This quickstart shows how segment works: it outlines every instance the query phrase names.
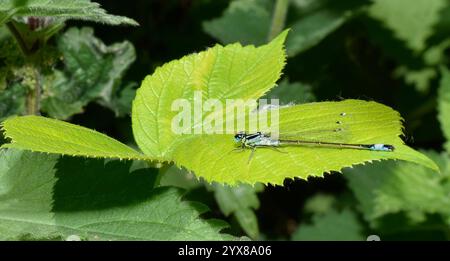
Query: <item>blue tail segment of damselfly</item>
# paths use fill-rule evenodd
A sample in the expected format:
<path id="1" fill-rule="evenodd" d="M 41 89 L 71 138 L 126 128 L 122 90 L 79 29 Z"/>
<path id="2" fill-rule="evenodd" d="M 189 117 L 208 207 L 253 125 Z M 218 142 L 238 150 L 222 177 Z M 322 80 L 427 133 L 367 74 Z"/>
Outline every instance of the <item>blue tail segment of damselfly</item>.
<path id="1" fill-rule="evenodd" d="M 350 149 L 354 149 L 376 151 L 384 151 L 391 152 L 395 149 L 393 145 L 385 144 L 358 144 L 346 143 L 323 141 L 318 141 L 300 140 L 279 138 L 277 139 L 271 138 L 270 134 L 265 134 L 261 132 L 252 133 L 240 132 L 234 135 L 235 142 L 242 148 L 247 148 L 254 149 L 258 147 L 274 147 L 298 145 L 299 146 L 313 146 L 333 148 Z"/>

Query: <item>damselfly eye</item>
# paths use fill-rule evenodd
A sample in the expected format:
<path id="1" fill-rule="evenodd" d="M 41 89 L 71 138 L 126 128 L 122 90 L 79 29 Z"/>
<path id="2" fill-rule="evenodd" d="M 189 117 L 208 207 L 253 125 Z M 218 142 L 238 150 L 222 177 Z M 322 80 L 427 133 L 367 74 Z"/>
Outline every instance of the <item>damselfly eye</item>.
<path id="1" fill-rule="evenodd" d="M 245 135 L 244 133 L 237 133 L 234 137 L 235 142 L 241 142 Z"/>

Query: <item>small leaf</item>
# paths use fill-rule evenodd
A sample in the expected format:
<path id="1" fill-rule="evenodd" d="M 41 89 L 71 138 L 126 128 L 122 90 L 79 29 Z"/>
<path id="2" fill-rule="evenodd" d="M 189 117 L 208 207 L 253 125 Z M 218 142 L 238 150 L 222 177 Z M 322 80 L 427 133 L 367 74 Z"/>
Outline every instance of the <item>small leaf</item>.
<path id="1" fill-rule="evenodd" d="M 445 145 L 446 150 L 450 153 L 450 71 L 442 66 L 441 71 L 442 76 L 438 93 L 438 112 L 439 112 L 438 116 L 441 126 L 441 128 L 447 141 Z"/>
<path id="2" fill-rule="evenodd" d="M 156 176 L 153 169 L 140 169 L 129 173 L 131 162 L 110 161 L 74 158 L 63 158 L 58 161 L 57 156 L 13 150 L 0 150 L 0 157 L 0 234 L 0 238 L 13 240 L 26 239 L 65 239 L 72 235 L 84 240 L 214 240 L 233 239 L 232 236 L 219 233 L 224 227 L 224 222 L 216 220 L 202 220 L 198 216 L 208 210 L 205 206 L 194 202 L 182 201 L 182 191 L 172 188 L 153 188 Z"/>
<path id="3" fill-rule="evenodd" d="M 425 93 L 429 91 L 430 84 L 432 80 L 436 78 L 437 74 L 435 68 L 431 67 L 424 67 L 418 70 L 412 70 L 402 66 L 397 69 L 395 73 L 396 76 L 403 76 L 406 83 L 415 86 L 415 89 L 420 92 Z"/>
<path id="4" fill-rule="evenodd" d="M 149 159 L 145 156 L 127 146 L 101 133 L 79 126 L 61 121 L 38 116 L 24 116 L 6 119 L 2 124 L 5 131 L 5 136 L 11 139 L 12 143 L 3 145 L 2 147 L 25 149 L 34 151 L 78 156 L 129 159 L 139 159 L 144 160 Z"/>
<path id="5" fill-rule="evenodd" d="M 305 202 L 304 209 L 303 211 L 306 213 L 321 214 L 325 214 L 333 209 L 334 206 L 336 202 L 336 198 L 334 196 L 326 194 L 317 194 L 310 198 Z"/>
<path id="6" fill-rule="evenodd" d="M 21 5 L 16 5 L 16 0 L 2 0 L 0 3 L 0 26 L 14 18 L 31 16 L 40 17 L 52 17 L 60 21 L 71 20 L 83 20 L 114 25 L 138 25 L 138 23 L 132 19 L 126 17 L 107 14 L 105 10 L 101 8 L 99 4 L 88 0 L 38 0 L 34 0 L 22 1 Z"/>
<path id="7" fill-rule="evenodd" d="M 271 14 L 270 10 L 272 6 L 268 5 L 268 1 L 254 0 L 237 0 L 235 1 L 231 1 L 230 4 L 221 17 L 205 22 L 203 24 L 204 31 L 218 39 L 225 44 L 239 42 L 245 45 L 251 44 L 260 45 L 266 43 L 271 22 Z"/>
<path id="8" fill-rule="evenodd" d="M 101 105 L 110 109 L 115 112 L 116 117 L 121 117 L 125 115 L 131 115 L 131 108 L 133 99 L 135 98 L 137 83 L 133 82 L 130 82 L 120 88 L 115 88 L 112 92 L 108 94 L 108 98 L 97 101 Z"/>
<path id="9" fill-rule="evenodd" d="M 289 26 L 292 28 L 292 32 L 286 42 L 287 52 L 290 57 L 298 54 L 318 44 L 330 34 L 339 28 L 358 13 L 358 7 L 366 1 L 346 1 L 343 5 L 342 1 L 338 2 L 334 1 L 322 1 L 323 3 L 321 7 L 313 10 L 313 11 L 305 13 L 300 13 L 298 20 Z"/>
<path id="10" fill-rule="evenodd" d="M 258 221 L 254 211 L 259 208 L 259 200 L 256 194 L 257 190 L 256 188 L 249 185 L 243 185 L 232 187 L 226 185 L 214 184 L 213 188 L 215 197 L 219 207 L 223 214 L 227 216 L 234 214 L 238 222 L 247 235 L 254 239 L 258 239 L 259 232 Z"/>
<path id="11" fill-rule="evenodd" d="M 358 219 L 355 213 L 345 208 L 343 211 L 339 212 L 332 210 L 322 215 L 317 214 L 313 216 L 312 224 L 300 224 L 298 229 L 292 234 L 292 240 L 297 241 L 358 241 L 365 240 L 362 233 L 363 232 L 363 228 Z"/>
<path id="12" fill-rule="evenodd" d="M 80 29 L 76 28 L 71 28 L 58 39 L 58 47 L 62 54 L 64 59 L 65 71 L 57 71 L 46 78 L 46 83 L 45 94 L 42 103 L 43 111 L 47 112 L 49 116 L 60 119 L 66 119 L 75 114 L 83 111 L 83 107 L 92 101 L 98 100 L 101 104 L 114 110 L 118 115 L 124 110 L 124 106 L 120 104 L 116 97 L 121 80 L 125 72 L 135 59 L 135 51 L 133 46 L 130 42 L 126 41 L 108 46 L 95 37 L 92 28 L 85 27 Z M 131 89 L 131 94 L 124 93 L 127 101 L 131 102 L 130 96 L 135 93 Z"/>

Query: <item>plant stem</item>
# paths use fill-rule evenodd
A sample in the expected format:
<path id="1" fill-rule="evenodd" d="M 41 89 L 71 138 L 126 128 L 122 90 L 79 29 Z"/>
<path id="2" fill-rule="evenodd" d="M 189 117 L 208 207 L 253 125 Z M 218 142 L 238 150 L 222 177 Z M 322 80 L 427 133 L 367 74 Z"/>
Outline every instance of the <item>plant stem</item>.
<path id="1" fill-rule="evenodd" d="M 41 87 L 42 81 L 41 83 L 40 66 L 39 61 L 34 55 L 35 52 L 33 52 L 28 48 L 27 44 L 19 31 L 12 22 L 8 22 L 7 26 L 9 30 L 15 39 L 25 58 L 26 62 L 30 64 L 33 71 L 34 82 L 34 86 L 31 86 L 26 98 L 26 113 L 29 115 L 38 115 L 40 111 L 40 101 Z"/>
<path id="2" fill-rule="evenodd" d="M 160 183 L 163 175 L 165 175 L 167 171 L 172 165 L 173 164 L 166 164 L 162 163 L 164 164 L 158 168 L 158 172 L 157 177 L 155 181 L 155 185 L 158 186 L 160 186 Z"/>
<path id="3" fill-rule="evenodd" d="M 26 109 L 27 116 L 28 115 L 39 115 L 40 113 L 40 105 L 41 87 L 40 70 L 35 65 L 33 69 L 34 77 L 34 86 L 29 92 L 27 96 Z"/>
<path id="4" fill-rule="evenodd" d="M 11 22 L 6 23 L 6 24 L 9 30 L 14 37 L 23 54 L 26 58 L 30 56 L 31 54 L 31 53 L 26 44 L 20 33 L 17 28 L 16 28 L 12 22 Z"/>
<path id="5" fill-rule="evenodd" d="M 271 27 L 269 32 L 268 39 L 269 41 L 276 37 L 283 29 L 285 25 L 285 22 L 288 9 L 289 5 L 289 0 L 277 0 L 275 4 L 274 12 L 272 20 Z"/>

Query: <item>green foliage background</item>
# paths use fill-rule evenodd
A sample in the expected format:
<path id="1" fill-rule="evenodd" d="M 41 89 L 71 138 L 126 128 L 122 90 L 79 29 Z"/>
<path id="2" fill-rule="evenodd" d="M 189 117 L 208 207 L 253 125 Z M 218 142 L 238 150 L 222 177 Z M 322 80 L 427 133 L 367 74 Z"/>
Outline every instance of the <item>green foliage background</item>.
<path id="1" fill-rule="evenodd" d="M 384 161 L 348 169 L 342 173 L 329 173 L 320 178 L 285 180 L 284 186 L 243 186 L 233 187 L 205 184 L 190 173 L 172 166 L 156 169 L 138 162 L 124 161 L 83 160 L 10 150 L 1 152 L 8 164 L 0 165 L 0 182 L 6 189 L 0 191 L 0 239 L 63 239 L 75 233 L 85 239 L 178 239 L 182 240 L 229 239 L 228 234 L 256 239 L 309 240 L 364 240 L 371 234 L 379 235 L 382 240 L 450 240 L 450 160 L 449 156 L 450 124 L 450 19 L 450 0 L 375 0 L 371 1 L 291 0 L 286 17 L 286 26 L 292 28 L 287 43 L 288 60 L 280 86 L 265 96 L 281 98 L 282 103 L 338 100 L 350 98 L 372 100 L 385 104 L 400 112 L 405 121 L 405 141 L 413 148 L 420 149 L 440 167 L 441 175 L 429 169 L 406 162 Z M 139 23 L 140 27 L 112 27 L 67 20 L 65 29 L 50 39 L 47 59 L 48 68 L 44 66 L 42 112 L 47 116 L 65 120 L 103 132 L 134 147 L 129 114 L 137 85 L 158 66 L 187 54 L 201 51 L 217 42 L 225 44 L 238 41 L 244 44 L 262 44 L 268 41 L 275 1 L 267 0 L 156 0 L 152 1 L 138 0 L 131 3 L 120 1 L 97 1 L 109 13 L 132 18 Z M 0 28 L 0 117 L 25 113 L 24 90 L 30 85 L 27 67 L 13 41 Z M 165 206 L 161 202 L 171 203 L 170 209 L 181 214 L 179 220 L 163 217 L 166 211 L 152 212 Z M 112 174 L 96 177 L 109 182 L 100 185 L 85 172 L 104 173 L 106 168 Z M 41 169 L 26 170 L 16 162 L 32 164 L 43 162 Z M 125 225 L 144 223 L 145 218 L 161 225 L 160 227 Z M 105 216 L 110 217 L 106 227 L 94 222 Z M 129 198 L 114 196 L 111 192 L 118 188 Z M 69 186 L 77 172 L 82 175 L 73 188 Z M 230 227 L 218 234 L 225 225 L 216 218 L 228 221 Z M 170 232 L 174 223 L 182 233 L 175 234 Z M 82 194 L 85 199 L 69 200 L 77 194 Z M 40 198 L 38 207 L 29 198 Z M 125 213 L 131 213 L 123 222 L 119 218 Z M 30 180 L 47 186 L 31 186 Z M 92 190 L 82 187 L 91 183 Z M 202 238 L 196 231 L 204 231 Z M 20 224 L 13 220 L 26 220 Z M 125 174 L 134 175 L 131 180 Z M 23 195 L 25 190 L 33 193 Z"/>

